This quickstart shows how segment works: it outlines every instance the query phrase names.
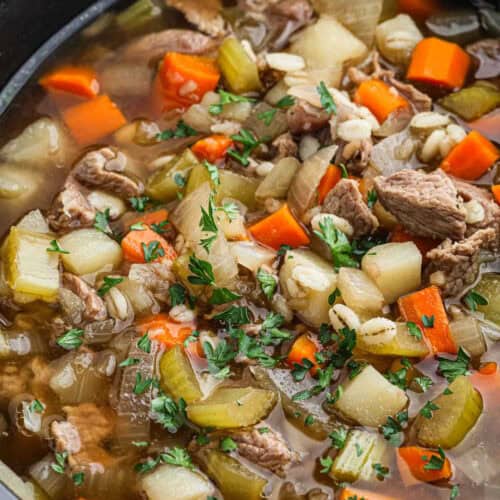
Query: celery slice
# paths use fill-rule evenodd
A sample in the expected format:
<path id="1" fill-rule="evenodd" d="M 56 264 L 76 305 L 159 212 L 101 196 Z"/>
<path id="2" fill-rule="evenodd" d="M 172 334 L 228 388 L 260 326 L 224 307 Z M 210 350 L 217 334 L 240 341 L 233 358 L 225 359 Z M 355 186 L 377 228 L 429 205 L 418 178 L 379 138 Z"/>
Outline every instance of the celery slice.
<path id="1" fill-rule="evenodd" d="M 345 445 L 335 458 L 331 470 L 329 474 L 334 480 L 351 482 L 356 480 L 360 476 L 361 472 L 371 453 L 377 440 L 377 436 L 366 431 L 358 430 L 351 430 L 348 435 Z"/>
<path id="2" fill-rule="evenodd" d="M 188 195 L 199 187 L 206 182 L 210 182 L 210 175 L 206 167 L 200 164 L 193 167 L 189 174 L 189 178 L 185 190 L 185 195 Z"/>
<path id="3" fill-rule="evenodd" d="M 160 362 L 161 386 L 176 399 L 182 398 L 189 404 L 201 399 L 202 395 L 198 381 L 189 360 L 182 347 L 177 345 L 172 348 L 164 354 Z"/>
<path id="4" fill-rule="evenodd" d="M 203 427 L 232 428 L 253 425 L 262 419 L 268 414 L 275 404 L 277 399 L 276 393 L 266 390 L 250 387 L 225 387 L 216 390 L 205 400 L 189 404 L 187 408 L 187 414 L 189 419 L 194 423 Z"/>
<path id="5" fill-rule="evenodd" d="M 488 305 L 477 305 L 477 310 L 484 314 L 485 318 L 495 323 L 500 327 L 500 274 L 488 273 L 489 274 L 484 274 L 480 282 L 473 290 L 480 294 L 488 301 Z"/>
<path id="6" fill-rule="evenodd" d="M 219 451 L 205 448 L 198 453 L 198 457 L 208 475 L 214 480 L 221 491 L 225 500 L 261 500 L 263 490 L 267 483 L 265 479 L 250 470 L 237 460 Z"/>
<path id="7" fill-rule="evenodd" d="M 116 24 L 120 29 L 130 31 L 138 28 L 147 22 L 157 17 L 161 14 L 161 9 L 151 0 L 138 0 L 129 7 L 116 16 Z"/>
<path id="8" fill-rule="evenodd" d="M 4 260 L 6 280 L 13 291 L 28 294 L 46 301 L 52 301 L 56 299 L 59 287 L 59 272 L 58 268 L 59 260 L 57 253 L 46 251 L 50 246 L 51 237 L 47 235 L 24 230 L 13 226 L 6 242 Z"/>
<path id="9" fill-rule="evenodd" d="M 440 408 L 433 412 L 432 418 L 428 419 L 420 416 L 417 422 L 418 430 L 417 439 L 421 445 L 433 447 L 452 448 L 461 442 L 474 425 L 482 412 L 483 406 L 481 395 L 473 386 L 469 378 L 465 376 L 458 376 L 449 386 L 450 394 L 443 393 L 432 402 Z"/>
<path id="10" fill-rule="evenodd" d="M 222 44 L 219 49 L 218 63 L 227 84 L 231 91 L 235 93 L 243 93 L 253 91 L 259 91 L 261 88 L 261 84 L 256 63 L 252 61 L 240 42 L 235 38 L 227 38 Z"/>
<path id="11" fill-rule="evenodd" d="M 457 346 L 462 346 L 472 357 L 480 357 L 486 350 L 486 344 L 481 330 L 479 321 L 475 318 L 470 316 L 465 316 L 450 322 L 450 331 L 454 341 Z"/>

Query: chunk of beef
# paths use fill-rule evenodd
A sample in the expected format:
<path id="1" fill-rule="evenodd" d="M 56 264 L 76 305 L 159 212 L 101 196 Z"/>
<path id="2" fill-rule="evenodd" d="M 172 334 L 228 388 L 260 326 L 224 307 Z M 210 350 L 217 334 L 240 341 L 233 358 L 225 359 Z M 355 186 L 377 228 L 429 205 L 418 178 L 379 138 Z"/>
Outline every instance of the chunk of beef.
<path id="1" fill-rule="evenodd" d="M 238 453 L 245 458 L 254 463 L 273 472 L 277 475 L 284 477 L 292 464 L 300 461 L 300 455 L 289 448 L 282 435 L 268 427 L 268 432 L 261 433 L 258 426 L 248 429 L 244 429 L 236 431 L 231 434 L 232 439 L 238 444 Z"/>
<path id="2" fill-rule="evenodd" d="M 205 0 L 201 2 L 198 0 L 165 0 L 166 5 L 180 10 L 185 16 L 188 21 L 197 27 L 201 31 L 213 36 L 219 36 L 224 34 L 226 30 L 224 20 L 221 14 L 222 10 L 222 4 L 221 0 Z"/>
<path id="3" fill-rule="evenodd" d="M 140 37 L 132 41 L 124 47 L 120 55 L 121 60 L 134 61 L 155 61 L 163 57 L 165 53 L 170 51 L 188 54 L 202 54 L 207 53 L 215 49 L 219 45 L 217 41 L 201 33 L 192 30 L 182 29 L 169 29 L 160 32 L 152 33 Z"/>
<path id="4" fill-rule="evenodd" d="M 300 22 L 302 27 L 309 22 L 310 22 L 314 14 L 313 8 L 312 7 L 308 0 L 282 0 L 273 4 L 267 9 L 269 13 L 283 17 L 292 20 Z"/>
<path id="5" fill-rule="evenodd" d="M 90 321 L 101 321 L 107 319 L 107 310 L 104 302 L 94 289 L 81 278 L 73 274 L 65 272 L 62 277 L 63 279 L 63 286 L 78 296 L 83 302 L 85 306 L 83 313 L 84 318 Z"/>
<path id="6" fill-rule="evenodd" d="M 22 368 L 14 363 L 4 362 L 0 364 L 0 407 L 6 405 L 11 398 L 20 393 L 26 392 L 28 390 L 29 382 L 29 371 Z"/>
<path id="7" fill-rule="evenodd" d="M 429 174 L 413 170 L 402 170 L 387 177 L 376 177 L 374 183 L 378 198 L 384 208 L 394 215 L 401 224 L 410 232 L 416 235 L 438 239 L 446 239 L 459 240 L 463 239 L 466 229 L 465 217 L 466 213 L 460 202 L 456 188 L 446 174 L 439 170 Z"/>
<path id="8" fill-rule="evenodd" d="M 141 283 L 146 287 L 159 302 L 167 302 L 169 298 L 169 292 L 170 284 L 174 282 L 175 278 L 171 270 L 172 262 L 168 259 L 164 259 L 160 261 L 146 264 L 133 264 L 130 268 L 128 276 L 130 280 Z"/>
<path id="9" fill-rule="evenodd" d="M 449 238 L 426 254 L 429 263 L 426 269 L 426 274 L 430 282 L 440 287 L 442 291 L 442 296 L 455 296 L 461 294 L 465 288 L 473 283 L 477 276 L 479 269 L 479 256 L 480 250 L 489 246 L 495 237 L 495 231 L 491 228 L 479 230 L 465 240 L 458 242 L 452 242 Z"/>
<path id="10" fill-rule="evenodd" d="M 342 217 L 350 222 L 354 230 L 353 237 L 356 238 L 373 233 L 378 227 L 378 221 L 372 213 L 364 201 L 355 181 L 347 179 L 342 179 L 328 194 L 323 205 L 322 212 L 329 213 Z"/>
<path id="11" fill-rule="evenodd" d="M 476 72 L 475 77 L 477 79 L 485 79 L 498 77 L 500 74 L 500 38 L 491 38 L 489 39 L 484 39 L 469 45 L 466 48 L 467 52 L 479 60 L 479 67 Z"/>
<path id="12" fill-rule="evenodd" d="M 58 194 L 53 203 L 47 217 L 50 227 L 57 232 L 67 232 L 71 230 L 92 226 L 95 218 L 95 211 L 81 190 L 81 186 L 70 176 L 67 180 L 62 191 Z"/>
<path id="13" fill-rule="evenodd" d="M 287 114 L 287 122 L 291 133 L 296 134 L 307 133 L 316 131 L 328 125 L 329 119 L 329 115 L 325 110 L 317 108 L 302 100 L 297 100 L 295 104 L 288 109 Z"/>
<path id="14" fill-rule="evenodd" d="M 93 403 L 83 403 L 76 406 L 65 406 L 63 409 L 67 416 L 67 421 L 77 429 L 81 442 L 83 447 L 98 445 L 111 437 L 114 427 L 114 416 L 112 410 L 107 407 L 101 407 L 97 406 Z"/>
<path id="15" fill-rule="evenodd" d="M 465 202 L 476 201 L 481 205 L 484 211 L 484 216 L 483 220 L 472 224 L 467 223 L 466 236 L 470 236 L 480 229 L 491 227 L 495 230 L 495 237 L 490 248 L 497 251 L 500 250 L 500 207 L 495 201 L 491 193 L 485 189 L 471 184 L 468 182 L 452 177 L 451 179 L 457 190 L 459 195 Z"/>
<path id="16" fill-rule="evenodd" d="M 287 132 L 278 136 L 272 143 L 272 145 L 276 150 L 276 154 L 273 160 L 277 161 L 283 158 L 291 156 L 296 156 L 298 151 L 297 145 L 289 132 Z"/>
<path id="17" fill-rule="evenodd" d="M 72 424 L 66 421 L 54 421 L 51 425 L 51 434 L 55 441 L 57 451 L 61 452 L 65 451 L 70 454 L 76 454 L 82 449 L 82 445 L 78 429 Z"/>
<path id="18" fill-rule="evenodd" d="M 77 163 L 72 172 L 76 179 L 84 184 L 113 192 L 122 197 L 126 198 L 138 196 L 143 193 L 144 187 L 141 182 L 133 180 L 122 173 L 125 169 L 127 159 L 124 154 L 109 147 L 105 147 L 88 153 Z"/>

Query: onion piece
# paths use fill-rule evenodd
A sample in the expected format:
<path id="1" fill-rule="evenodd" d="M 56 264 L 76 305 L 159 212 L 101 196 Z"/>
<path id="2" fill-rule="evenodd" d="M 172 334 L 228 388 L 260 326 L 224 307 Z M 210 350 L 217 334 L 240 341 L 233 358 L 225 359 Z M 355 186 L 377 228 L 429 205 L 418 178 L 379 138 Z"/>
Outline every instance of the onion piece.
<path id="1" fill-rule="evenodd" d="M 240 241 L 229 243 L 231 253 L 236 260 L 238 264 L 248 269 L 253 272 L 257 272 L 259 268 L 264 265 L 271 266 L 271 265 L 276 257 L 276 252 L 250 241 Z"/>
<path id="2" fill-rule="evenodd" d="M 333 145 L 322 149 L 312 156 L 307 159 L 297 173 L 292 181 L 288 195 L 288 202 L 292 210 L 300 217 L 313 205 L 317 197 L 317 190 L 320 182 L 337 150 L 337 146 Z"/>
<path id="3" fill-rule="evenodd" d="M 390 136 L 377 143 L 373 148 L 370 159 L 371 164 L 382 176 L 388 176 L 403 169 L 412 169 L 416 168 L 418 164 L 414 154 L 414 147 L 405 147 L 413 141 L 407 129 L 401 132 Z"/>
<path id="4" fill-rule="evenodd" d="M 402 131 L 407 127 L 411 120 L 413 115 L 409 108 L 399 108 L 390 114 L 387 118 L 382 124 L 374 133 L 377 137 L 388 137 L 394 134 L 398 133 Z"/>
<path id="5" fill-rule="evenodd" d="M 287 157 L 280 160 L 270 172 L 263 180 L 257 188 L 255 194 L 256 200 L 263 201 L 267 198 L 272 198 L 281 199 L 286 198 L 290 185 L 300 165 L 299 161 L 292 157 Z"/>
<path id="6" fill-rule="evenodd" d="M 53 454 L 49 454 L 39 461 L 30 467 L 29 472 L 30 475 L 43 490 L 53 499 L 58 500 L 66 498 L 65 494 L 69 483 L 69 477 L 64 474 L 59 474 L 52 469 L 51 465 L 56 462 Z"/>

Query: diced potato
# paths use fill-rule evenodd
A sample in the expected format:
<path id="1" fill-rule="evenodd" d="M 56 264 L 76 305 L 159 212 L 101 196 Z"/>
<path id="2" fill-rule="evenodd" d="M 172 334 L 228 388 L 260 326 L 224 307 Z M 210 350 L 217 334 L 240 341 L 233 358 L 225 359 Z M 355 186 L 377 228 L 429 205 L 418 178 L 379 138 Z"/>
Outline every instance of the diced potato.
<path id="1" fill-rule="evenodd" d="M 104 212 L 108 208 L 111 219 L 115 219 L 118 218 L 126 212 L 127 207 L 124 201 L 120 198 L 103 191 L 95 190 L 90 192 L 87 199 L 92 207 L 98 211 Z"/>
<path id="2" fill-rule="evenodd" d="M 307 71 L 315 83 L 322 81 L 327 85 L 337 87 L 340 83 L 344 63 L 358 62 L 363 59 L 367 52 L 366 46 L 332 16 L 322 15 L 316 23 L 302 30 L 295 38 L 290 48 L 291 53 L 302 56 L 306 63 Z M 325 40 L 335 40 L 335 51 L 330 44 L 325 42 Z"/>
<path id="3" fill-rule="evenodd" d="M 22 133 L 7 143 L 0 151 L 0 157 L 8 162 L 25 164 L 44 165 L 61 162 L 64 158 L 65 148 L 67 147 L 65 134 L 59 125 L 53 119 L 47 118 L 40 118 L 25 128 Z"/>
<path id="4" fill-rule="evenodd" d="M 406 242 L 402 243 L 387 243 L 373 247 L 362 259 L 362 268 L 371 278 L 382 292 L 388 305 L 392 303 L 401 296 L 416 290 L 421 285 L 421 278 L 422 256 L 416 245 L 412 242 Z"/>
<path id="5" fill-rule="evenodd" d="M 393 416 L 405 407 L 408 399 L 404 391 L 392 384 L 375 369 L 371 365 L 367 365 L 363 369 L 354 379 L 345 381 L 342 385 L 343 391 L 338 401 L 334 404 L 334 408 L 346 417 L 362 425 L 369 426 L 379 426 L 386 422 L 388 416 Z"/>
<path id="6" fill-rule="evenodd" d="M 204 500 L 213 493 L 213 487 L 207 479 L 201 474 L 183 467 L 166 464 L 157 468 L 151 473 L 144 477 L 141 482 L 141 487 L 147 496 L 148 500 Z"/>
<path id="7" fill-rule="evenodd" d="M 357 345 L 356 347 L 363 351 L 378 355 L 387 356 L 417 357 L 422 358 L 426 356 L 429 352 L 427 345 L 423 339 L 419 340 L 409 334 L 408 328 L 405 323 L 396 323 L 397 327 L 396 334 L 389 342 L 385 343 L 372 344 L 364 342 L 362 336 L 357 336 Z"/>
<path id="8" fill-rule="evenodd" d="M 4 260 L 6 280 L 11 289 L 16 292 L 28 294 L 46 301 L 56 300 L 59 287 L 59 272 L 58 268 L 59 258 L 57 253 L 47 252 L 52 238 L 46 235 L 12 227 L 5 246 Z"/>
<path id="9" fill-rule="evenodd" d="M 71 272 L 81 275 L 96 272 L 100 270 L 105 266 L 109 265 L 114 268 L 118 266 L 122 259 L 122 250 L 118 243 L 102 232 L 95 229 L 80 229 L 67 234 L 60 238 L 59 242 L 62 248 L 71 253 L 62 255 L 62 260 L 65 268 Z"/>
<path id="10" fill-rule="evenodd" d="M 221 491 L 225 500 L 261 500 L 263 490 L 267 483 L 267 480 L 253 472 L 237 460 L 217 450 L 204 448 L 198 455 L 207 473 L 215 482 Z"/>
<path id="11" fill-rule="evenodd" d="M 434 447 L 440 446 L 446 449 L 452 448 L 459 444 L 473 427 L 482 412 L 483 404 L 481 396 L 472 384 L 470 379 L 466 376 L 458 376 L 449 386 L 450 394 L 442 394 L 432 401 L 439 409 L 434 410 L 431 419 L 420 417 L 417 423 L 418 430 L 417 437 L 419 443 L 425 446 Z"/>
<path id="12" fill-rule="evenodd" d="M 291 157 L 287 157 L 280 160 L 266 177 L 262 181 L 255 192 L 255 196 L 258 200 L 263 201 L 267 198 L 286 199 L 292 180 L 300 165 L 299 161 L 295 158 Z"/>
<path id="13" fill-rule="evenodd" d="M 39 173 L 35 172 L 29 168 L 25 168 L 21 165 L 9 164 L 2 164 L 0 167 L 0 199 L 13 199 L 21 197 L 26 197 L 34 193 L 39 186 L 40 182 Z"/>
<path id="14" fill-rule="evenodd" d="M 456 345 L 463 347 L 472 357 L 480 357 L 486 350 L 486 345 L 479 321 L 473 317 L 464 315 L 464 316 L 450 322 L 450 332 Z"/>
<path id="15" fill-rule="evenodd" d="M 228 428 L 249 426 L 258 422 L 266 416 L 275 405 L 277 397 L 275 392 L 251 387 L 226 387 L 217 389 L 207 398 L 201 401 L 187 405 L 187 414 L 189 419 L 196 424 L 205 427 Z"/>
<path id="16" fill-rule="evenodd" d="M 337 285 L 341 293 L 341 296 L 346 305 L 357 311 L 363 312 L 374 313 L 381 311 L 384 304 L 384 296 L 377 286 L 365 272 L 358 269 L 344 267 L 339 269 Z"/>
<path id="17" fill-rule="evenodd" d="M 371 453 L 378 436 L 363 430 L 351 430 L 348 435 L 347 439 L 344 446 L 336 456 L 329 474 L 332 478 L 338 481 L 354 482 L 358 478 Z"/>
<path id="18" fill-rule="evenodd" d="M 298 249 L 287 252 L 279 275 L 282 292 L 291 308 L 305 321 L 316 327 L 329 322 L 328 312 L 329 308 L 328 298 L 337 286 L 337 276 L 332 265 L 311 251 Z"/>
<path id="19" fill-rule="evenodd" d="M 201 399 L 202 395 L 198 381 L 190 362 L 182 347 L 178 345 L 172 348 L 164 354 L 160 362 L 161 386 L 177 400 L 182 397 L 189 404 Z"/>
<path id="20" fill-rule="evenodd" d="M 47 222 L 45 218 L 39 209 L 28 212 L 18 223 L 17 228 L 33 232 L 39 233 L 46 234 L 50 233 L 50 229 Z"/>

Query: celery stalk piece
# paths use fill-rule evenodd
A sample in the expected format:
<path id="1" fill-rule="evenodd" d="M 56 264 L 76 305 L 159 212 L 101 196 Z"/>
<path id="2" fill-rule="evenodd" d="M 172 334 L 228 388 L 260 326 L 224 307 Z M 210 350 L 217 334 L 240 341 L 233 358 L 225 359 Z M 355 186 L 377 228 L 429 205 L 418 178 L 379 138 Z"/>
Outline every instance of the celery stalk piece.
<path id="1" fill-rule="evenodd" d="M 193 167 L 189 174 L 189 177 L 186 185 L 185 192 L 186 196 L 193 192 L 205 182 L 211 182 L 210 175 L 207 169 L 204 165 L 198 164 Z M 211 185 L 212 189 L 214 187 Z"/>
<path id="2" fill-rule="evenodd" d="M 377 439 L 377 435 L 361 430 L 351 430 L 348 435 L 347 439 L 344 446 L 334 460 L 331 470 L 329 474 L 334 480 L 352 482 L 356 480 L 359 476 L 372 451 Z"/>
<path id="3" fill-rule="evenodd" d="M 439 102 L 444 108 L 457 114 L 466 121 L 471 121 L 480 117 L 496 108 L 500 103 L 500 92 L 494 85 L 474 84 L 474 85 L 460 90 L 456 92 L 449 94 L 440 100 Z"/>
<path id="4" fill-rule="evenodd" d="M 188 417 L 193 423 L 205 427 L 228 428 L 233 428 L 253 425 L 265 417 L 275 405 L 277 398 L 276 393 L 267 390 L 259 389 L 252 387 L 227 387 L 216 389 L 209 397 L 202 401 L 196 402 L 188 405 L 187 412 Z"/>
<path id="5" fill-rule="evenodd" d="M 165 202 L 173 201 L 177 199 L 178 193 L 183 193 L 185 185 L 187 181 L 187 176 L 193 167 L 199 164 L 198 160 L 188 147 L 182 154 L 182 155 L 173 159 L 157 171 L 148 179 L 146 187 L 146 194 L 154 199 Z"/>
<path id="6" fill-rule="evenodd" d="M 489 303 L 486 305 L 477 305 L 477 310 L 482 313 L 483 313 L 486 319 L 495 323 L 500 327 L 500 274 L 489 273 L 484 275 L 478 285 L 473 289 L 478 293 L 482 295 Z"/>
<path id="7" fill-rule="evenodd" d="M 470 316 L 464 316 L 450 322 L 450 331 L 454 341 L 457 346 L 462 346 L 472 357 L 480 357 L 486 350 L 486 345 L 479 321 L 475 318 Z"/>
<path id="8" fill-rule="evenodd" d="M 178 345 L 172 348 L 164 354 L 160 362 L 161 386 L 176 399 L 182 398 L 188 403 L 192 403 L 202 398 L 202 393 L 197 379 L 189 360 L 182 347 Z"/>
<path id="9" fill-rule="evenodd" d="M 198 457 L 209 477 L 213 479 L 221 491 L 225 500 L 261 500 L 263 490 L 267 483 L 265 479 L 250 470 L 237 460 L 217 450 L 204 448 L 199 452 Z"/>
<path id="10" fill-rule="evenodd" d="M 418 339 L 410 335 L 407 324 L 398 322 L 395 336 L 388 343 L 372 344 L 365 343 L 362 336 L 357 336 L 357 347 L 359 350 L 373 354 L 385 356 L 394 356 L 417 357 L 421 358 L 427 356 L 429 352 L 427 345 L 423 339 Z"/>
<path id="11" fill-rule="evenodd" d="M 434 411 L 431 419 L 420 417 L 416 423 L 418 429 L 417 438 L 419 443 L 425 446 L 436 447 L 440 446 L 446 449 L 452 448 L 461 442 L 474 425 L 482 412 L 483 406 L 481 395 L 473 386 L 468 376 L 458 376 L 449 386 L 450 394 L 443 393 L 432 402 L 440 408 Z"/>
<path id="12" fill-rule="evenodd" d="M 227 38 L 222 44 L 219 49 L 218 63 L 227 84 L 232 92 L 237 93 L 243 93 L 253 91 L 259 91 L 262 87 L 260 80 L 256 63 L 251 59 L 239 41 L 235 38 Z"/>
<path id="13" fill-rule="evenodd" d="M 13 291 L 33 296 L 46 301 L 56 300 L 59 287 L 59 257 L 57 253 L 47 251 L 53 238 L 47 235 L 24 230 L 16 227 L 12 227 L 4 248 L 4 260 L 6 280 Z"/>
<path id="14" fill-rule="evenodd" d="M 117 25 L 120 29 L 130 31 L 140 27 L 147 22 L 155 18 L 161 14 L 161 9 L 151 0 L 138 0 L 129 7 L 117 15 L 115 21 Z"/>

